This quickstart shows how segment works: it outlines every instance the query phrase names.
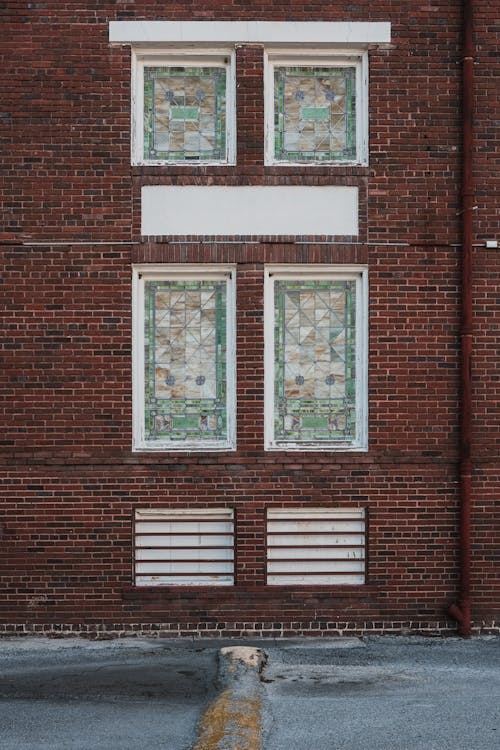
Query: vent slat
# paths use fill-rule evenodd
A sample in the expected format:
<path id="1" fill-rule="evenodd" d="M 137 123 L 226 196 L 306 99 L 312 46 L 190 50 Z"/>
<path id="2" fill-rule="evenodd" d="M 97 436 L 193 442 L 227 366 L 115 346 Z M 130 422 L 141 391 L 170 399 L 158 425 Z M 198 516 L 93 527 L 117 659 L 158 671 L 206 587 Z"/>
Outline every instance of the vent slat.
<path id="1" fill-rule="evenodd" d="M 364 574 L 352 574 L 354 575 L 343 574 L 333 575 L 331 573 L 324 575 L 315 574 L 314 579 L 302 574 L 298 575 L 268 574 L 267 581 L 267 585 L 278 586 L 286 586 L 290 585 L 299 586 L 346 585 L 361 585 L 365 583 L 365 578 Z"/>

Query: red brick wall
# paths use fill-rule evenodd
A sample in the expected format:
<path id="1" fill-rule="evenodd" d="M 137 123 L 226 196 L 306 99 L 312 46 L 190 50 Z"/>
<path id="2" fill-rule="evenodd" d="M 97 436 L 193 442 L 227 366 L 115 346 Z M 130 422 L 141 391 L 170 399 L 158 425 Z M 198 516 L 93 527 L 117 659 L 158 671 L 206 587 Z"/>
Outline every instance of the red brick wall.
<path id="1" fill-rule="evenodd" d="M 190 3 L 140 2 L 6 3 L 1 125 L 6 134 L 2 268 L 5 333 L 2 342 L 1 528 L 0 563 L 7 588 L 0 604 L 0 627 L 30 631 L 210 633 L 453 632 L 456 626 L 444 613 L 457 592 L 460 247 L 460 3 L 450 0 L 423 7 L 397 3 L 280 3 L 209 3 L 194 12 Z M 237 50 L 238 159 L 236 167 L 130 167 L 130 49 L 108 45 L 108 21 L 133 19 L 391 21 L 393 42 L 370 50 L 370 167 L 294 169 L 263 166 L 262 49 L 251 44 Z M 132 454 L 131 449 L 131 263 L 237 263 L 238 450 L 222 454 Z M 365 453 L 263 452 L 263 267 L 264 263 L 367 263 L 370 276 L 369 452 Z M 499 421 L 499 251 L 484 249 L 484 240 L 498 237 L 498 105 L 493 86 L 498 70 L 491 3 L 481 0 L 477 8 L 476 123 L 475 165 L 476 199 L 474 267 L 473 617 L 475 631 L 499 628 L 500 584 L 498 575 Z M 360 186 L 360 235 L 357 242 L 319 244 L 266 239 L 258 243 L 141 241 L 139 224 L 141 184 L 350 184 Z M 237 586 L 222 590 L 134 590 L 131 584 L 131 524 L 134 507 L 196 507 L 234 506 L 237 520 Z M 366 507 L 369 545 L 367 585 L 354 587 L 266 588 L 264 522 L 266 506 Z"/>

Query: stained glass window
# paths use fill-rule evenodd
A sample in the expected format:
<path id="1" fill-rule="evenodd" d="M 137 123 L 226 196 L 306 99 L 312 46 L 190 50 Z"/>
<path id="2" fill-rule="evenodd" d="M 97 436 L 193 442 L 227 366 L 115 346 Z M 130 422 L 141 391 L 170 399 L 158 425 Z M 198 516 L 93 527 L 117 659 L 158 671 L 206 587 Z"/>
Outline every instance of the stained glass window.
<path id="1" fill-rule="evenodd" d="M 144 160 L 188 161 L 226 161 L 226 67 L 157 67 L 144 65 Z"/>
<path id="2" fill-rule="evenodd" d="M 355 280 L 307 279 L 287 279 L 274 281 L 274 436 L 277 443 L 353 443 L 356 437 L 356 284 Z"/>
<path id="3" fill-rule="evenodd" d="M 345 66 L 333 67 L 316 67 L 310 66 L 292 67 L 274 67 L 274 158 L 278 160 L 302 162 L 319 161 L 351 161 L 356 159 L 356 67 Z"/>
<path id="4" fill-rule="evenodd" d="M 227 395 L 227 279 L 158 279 L 144 281 L 144 400 L 145 438 L 147 443 L 158 442 L 180 448 L 183 443 L 207 445 L 228 442 Z"/>

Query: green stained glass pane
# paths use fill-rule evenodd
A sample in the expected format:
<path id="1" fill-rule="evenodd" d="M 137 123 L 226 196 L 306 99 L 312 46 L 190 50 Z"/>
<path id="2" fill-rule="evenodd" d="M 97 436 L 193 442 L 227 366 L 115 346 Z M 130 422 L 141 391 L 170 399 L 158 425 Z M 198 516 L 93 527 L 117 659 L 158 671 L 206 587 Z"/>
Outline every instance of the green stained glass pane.
<path id="1" fill-rule="evenodd" d="M 199 118 L 199 107 L 171 107 L 170 114 L 172 120 L 197 121 Z"/>
<path id="2" fill-rule="evenodd" d="M 276 67 L 274 75 L 275 147 L 275 158 L 279 160 L 304 162 L 315 161 L 343 161 L 356 159 L 356 107 L 355 90 L 356 68 L 347 66 L 335 67 Z"/>
<path id="3" fill-rule="evenodd" d="M 356 436 L 355 369 L 356 332 L 355 327 L 355 282 L 340 280 L 286 280 L 275 282 L 275 328 L 274 332 L 275 350 L 275 440 L 282 442 L 304 443 L 319 442 L 342 443 L 353 442 Z"/>
<path id="4" fill-rule="evenodd" d="M 328 107 L 303 107 L 301 113 L 303 120 L 321 120 L 325 121 L 329 120 L 330 112 Z"/>
<path id="5" fill-rule="evenodd" d="M 168 441 L 174 444 L 195 440 L 212 441 L 225 441 L 227 437 L 226 380 L 226 281 L 194 280 L 170 280 L 145 282 L 145 417 L 146 439 Z"/>
<path id="6" fill-rule="evenodd" d="M 226 69 L 221 67 L 188 68 L 180 67 L 161 67 L 145 66 L 144 71 L 144 156 L 145 160 L 190 161 L 226 160 Z"/>

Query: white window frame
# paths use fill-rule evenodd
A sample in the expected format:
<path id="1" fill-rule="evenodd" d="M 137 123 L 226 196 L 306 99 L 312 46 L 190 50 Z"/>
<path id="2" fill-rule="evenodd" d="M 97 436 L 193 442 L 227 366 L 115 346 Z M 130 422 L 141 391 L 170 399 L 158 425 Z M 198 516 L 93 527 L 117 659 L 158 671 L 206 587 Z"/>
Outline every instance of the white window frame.
<path id="1" fill-rule="evenodd" d="M 361 50 L 346 49 L 324 50 L 319 51 L 305 48 L 291 48 L 287 50 L 266 50 L 264 57 L 264 108 L 265 130 L 265 164 L 296 167 L 337 166 L 355 165 L 366 166 L 368 162 L 368 52 Z M 274 68 L 287 66 L 308 67 L 356 67 L 356 158 L 352 160 L 343 160 L 293 161 L 276 159 L 274 153 Z"/>
<path id="2" fill-rule="evenodd" d="M 184 508 L 170 509 L 158 508 L 144 509 L 136 508 L 134 516 L 134 556 L 132 573 L 135 586 L 235 586 L 235 543 L 234 510 L 229 508 L 189 509 Z"/>
<path id="3" fill-rule="evenodd" d="M 165 264 L 133 265 L 132 294 L 132 328 L 133 332 L 132 353 L 133 451 L 156 451 L 169 452 L 206 451 L 215 452 L 236 450 L 236 265 L 209 265 L 203 266 L 192 264 L 169 265 Z M 145 436 L 144 312 L 144 282 L 154 280 L 181 280 L 184 279 L 199 280 L 222 279 L 227 281 L 226 346 L 227 440 L 218 442 L 198 440 L 184 442 L 180 445 L 158 441 L 148 441 Z"/>
<path id="4" fill-rule="evenodd" d="M 235 50 L 228 48 L 174 48 L 166 50 L 165 48 L 149 49 L 134 47 L 132 51 L 131 95 L 131 157 L 132 165 L 143 166 L 155 166 L 178 165 L 195 167 L 213 164 L 235 164 L 236 154 L 236 120 L 235 97 L 236 86 L 235 73 Z M 144 159 L 144 70 L 145 66 L 154 67 L 222 67 L 226 69 L 226 154 L 223 160 L 186 160 Z"/>
<path id="5" fill-rule="evenodd" d="M 366 266 L 350 265 L 277 265 L 265 267 L 264 290 L 264 416 L 265 450 L 300 451 L 368 451 L 368 270 Z M 315 280 L 352 280 L 356 282 L 356 350 L 355 354 L 356 370 L 355 402 L 356 406 L 356 436 L 352 442 L 330 442 L 324 441 L 295 443 L 276 439 L 274 433 L 275 354 L 274 349 L 274 280 L 302 280 L 300 279 Z"/>

